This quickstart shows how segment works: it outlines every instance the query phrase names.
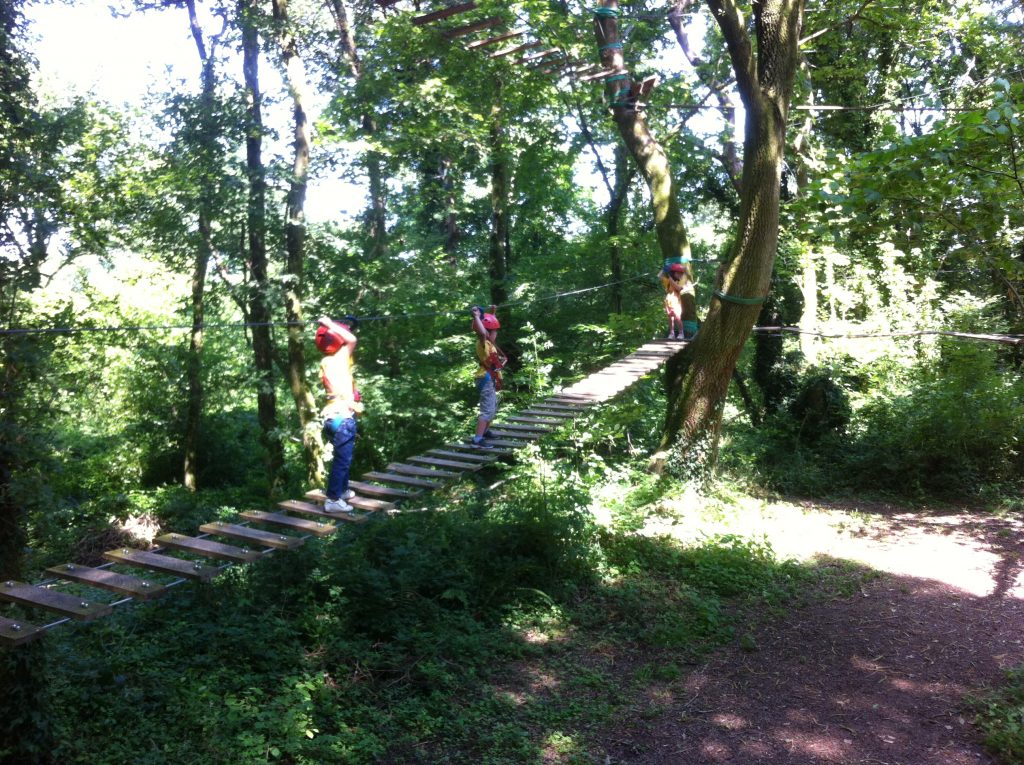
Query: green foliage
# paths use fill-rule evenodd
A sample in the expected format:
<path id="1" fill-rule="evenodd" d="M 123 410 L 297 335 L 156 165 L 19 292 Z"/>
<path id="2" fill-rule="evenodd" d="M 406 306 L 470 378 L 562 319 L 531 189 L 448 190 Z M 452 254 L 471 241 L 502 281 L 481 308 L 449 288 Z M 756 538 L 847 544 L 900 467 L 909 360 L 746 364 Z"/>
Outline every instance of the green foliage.
<path id="1" fill-rule="evenodd" d="M 802 378 L 786 413 L 769 419 L 762 430 L 733 430 L 722 460 L 727 467 L 742 472 L 750 454 L 756 455 L 754 468 L 772 488 L 802 493 L 853 491 L 863 486 L 904 495 L 977 493 L 994 484 L 1013 485 L 1024 467 L 1024 383 L 1004 367 L 997 350 L 987 346 L 942 340 L 939 345 L 939 356 L 910 365 L 887 358 L 860 366 L 848 358 L 846 366 L 827 373 L 811 370 Z"/>
<path id="2" fill-rule="evenodd" d="M 1024 756 L 1024 668 L 1007 670 L 1003 686 L 985 697 L 974 700 L 973 704 L 977 712 L 975 722 L 984 734 L 986 746 L 1003 762 L 1007 765 L 1021 761 Z"/>

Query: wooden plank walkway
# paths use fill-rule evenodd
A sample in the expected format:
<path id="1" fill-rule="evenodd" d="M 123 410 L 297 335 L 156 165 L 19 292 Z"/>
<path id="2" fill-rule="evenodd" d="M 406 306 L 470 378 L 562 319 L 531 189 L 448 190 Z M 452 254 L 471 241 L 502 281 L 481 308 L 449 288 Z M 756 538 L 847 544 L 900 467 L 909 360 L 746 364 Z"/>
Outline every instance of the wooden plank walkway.
<path id="1" fill-rule="evenodd" d="M 0 647 L 15 647 L 47 633 L 51 628 L 71 620 L 86 621 L 108 615 L 117 604 L 153 599 L 183 581 L 210 581 L 230 565 L 244 565 L 276 550 L 294 550 L 311 537 L 325 537 L 336 532 L 339 523 L 364 523 L 372 513 L 402 512 L 397 503 L 413 501 L 427 491 L 442 489 L 558 431 L 596 405 L 609 400 L 685 348 L 685 342 L 653 341 L 614 363 L 549 396 L 492 424 L 491 433 L 481 446 L 470 443 L 448 444 L 388 465 L 383 472 L 370 471 L 349 484 L 357 495 L 348 501 L 361 513 L 327 513 L 323 508 L 326 498 L 322 490 L 308 491 L 302 500 L 280 501 L 275 512 L 251 510 L 240 513 L 236 523 L 218 520 L 201 525 L 197 537 L 168 532 L 157 540 L 159 546 L 149 551 L 127 548 L 104 552 L 108 563 L 97 568 L 69 563 L 46 569 L 53 578 L 35 585 L 19 582 L 0 582 L 0 601 L 11 602 L 28 611 L 46 610 L 60 614 L 60 620 L 47 624 L 0 616 Z M 117 593 L 122 599 L 112 603 L 59 591 L 54 587 L 71 583 L 72 587 Z M 113 571 L 111 565 L 158 573 L 156 579 Z M 242 547 L 209 538 L 237 540 L 248 546 Z M 202 558 L 228 561 L 222 565 L 208 565 Z"/>

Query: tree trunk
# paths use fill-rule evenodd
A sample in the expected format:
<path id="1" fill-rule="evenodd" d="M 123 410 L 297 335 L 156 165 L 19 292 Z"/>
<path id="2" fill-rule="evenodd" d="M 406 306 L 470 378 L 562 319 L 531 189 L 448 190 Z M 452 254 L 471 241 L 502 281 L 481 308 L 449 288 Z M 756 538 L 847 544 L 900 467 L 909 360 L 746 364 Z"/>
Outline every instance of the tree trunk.
<path id="1" fill-rule="evenodd" d="M 286 250 L 286 281 L 284 294 L 288 331 L 288 381 L 300 421 L 308 481 L 314 485 L 322 483 L 324 472 L 322 443 L 317 425 L 317 412 L 315 399 L 306 382 L 305 371 L 303 315 L 305 222 L 304 209 L 309 164 L 310 128 L 304 105 L 305 72 L 296 41 L 289 29 L 287 0 L 273 0 L 273 10 L 287 87 L 293 103 L 294 137 L 294 156 L 287 198 L 285 228 Z"/>
<path id="2" fill-rule="evenodd" d="M 705 61 L 692 50 L 684 24 L 684 16 L 696 4 L 698 0 L 675 0 L 672 9 L 667 16 L 681 50 L 706 87 L 718 102 L 725 126 L 720 138 L 722 145 L 722 153 L 719 159 L 734 189 L 739 193 L 742 168 L 735 141 L 733 122 L 735 118 L 735 106 L 731 98 L 727 84 L 716 79 Z"/>
<path id="3" fill-rule="evenodd" d="M 272 485 L 277 481 L 284 464 L 283 449 L 278 435 L 273 344 L 271 334 L 271 314 L 268 304 L 269 284 L 265 234 L 266 230 L 266 189 L 265 170 L 262 160 L 262 97 L 259 81 L 259 39 L 255 24 L 258 8 L 253 0 L 241 0 L 239 6 L 243 53 L 243 68 L 247 106 L 246 167 L 248 186 L 247 215 L 247 260 L 252 279 L 247 305 L 252 335 L 252 346 L 256 371 L 258 419 L 262 441 L 267 457 L 267 469 Z"/>
<path id="4" fill-rule="evenodd" d="M 608 240 L 610 272 L 612 284 L 610 298 L 612 313 L 621 313 L 623 308 L 623 273 L 619 231 L 621 210 L 626 199 L 629 186 L 634 174 L 633 167 L 629 164 L 626 148 L 620 144 L 615 146 L 615 182 L 606 211 L 606 227 Z"/>
<path id="5" fill-rule="evenodd" d="M 489 134 L 491 188 L 490 192 L 491 212 L 491 227 L 489 241 L 489 252 L 490 296 L 492 304 L 501 305 L 508 300 L 507 282 L 509 259 L 507 248 L 509 237 L 508 208 L 508 191 L 509 181 L 508 152 L 505 143 L 505 129 L 503 123 L 502 88 L 499 80 L 496 84 L 495 102 L 492 107 Z"/>
<path id="6" fill-rule="evenodd" d="M 697 341 L 668 364 L 666 376 L 669 402 L 664 435 L 652 465 L 653 469 L 706 476 L 715 463 L 723 402 L 736 361 L 760 311 L 760 302 L 767 295 L 777 247 L 780 179 L 787 117 L 798 58 L 798 43 L 803 14 L 803 0 L 769 0 L 753 5 L 758 55 L 754 55 L 745 20 L 734 0 L 708 0 L 708 5 L 725 38 L 746 112 L 740 217 L 731 256 L 723 269 L 722 289 L 713 300 Z"/>
<path id="7" fill-rule="evenodd" d="M 183 487 L 194 492 L 197 488 L 197 475 L 198 448 L 203 400 L 202 359 L 205 307 L 204 302 L 206 274 L 212 251 L 210 223 L 207 210 L 201 207 L 198 220 L 199 238 L 191 285 L 192 313 L 192 325 L 187 366 L 188 400 L 186 415 L 184 446 Z"/>
<path id="8" fill-rule="evenodd" d="M 817 328 L 818 304 L 818 291 L 817 276 L 814 253 L 808 248 L 801 253 L 801 264 L 802 270 L 800 282 L 800 286 L 803 299 L 803 309 L 799 323 L 800 327 L 809 332 L 814 332 Z M 807 363 L 812 365 L 816 364 L 818 339 L 810 334 L 803 334 L 799 336 L 801 349 Z"/>
<path id="9" fill-rule="evenodd" d="M 387 204 L 384 162 L 384 156 L 378 150 L 368 149 L 362 157 L 362 162 L 366 170 L 368 180 L 370 203 L 366 213 L 366 231 L 369 243 L 368 254 L 371 261 L 378 262 L 386 254 L 386 226 Z M 349 66 L 349 70 L 357 84 L 364 76 L 363 67 L 348 20 L 348 15 L 342 0 L 329 0 L 329 7 L 334 17 L 340 40 L 342 56 Z M 364 136 L 371 140 L 378 130 L 372 113 L 368 111 L 361 116 L 361 128 Z"/>
<path id="10" fill-rule="evenodd" d="M 192 326 L 187 364 L 187 383 L 188 389 L 183 446 L 184 453 L 182 483 L 187 490 L 197 490 L 197 464 L 203 402 L 202 361 L 205 289 L 206 274 L 212 253 L 211 217 L 213 212 L 214 170 L 211 166 L 216 129 L 214 122 L 215 77 L 213 47 L 208 52 L 196 14 L 194 0 L 187 0 L 186 4 L 191 29 L 201 64 L 200 126 L 196 150 L 200 164 L 200 186 L 198 204 L 198 238 L 191 285 Z"/>
<path id="11" fill-rule="evenodd" d="M 682 297 L 683 321 L 695 326 L 697 317 L 690 246 L 676 196 L 676 188 L 667 156 L 648 128 L 645 117 L 635 109 L 635 86 L 631 85 L 618 34 L 618 0 L 602 0 L 600 6 L 612 15 L 595 16 L 595 33 L 603 68 L 614 70 L 616 74 L 608 79 L 606 87 L 613 109 L 613 117 L 624 142 L 634 159 L 650 191 L 655 230 L 660 250 L 666 262 L 682 262 L 685 266 Z"/>

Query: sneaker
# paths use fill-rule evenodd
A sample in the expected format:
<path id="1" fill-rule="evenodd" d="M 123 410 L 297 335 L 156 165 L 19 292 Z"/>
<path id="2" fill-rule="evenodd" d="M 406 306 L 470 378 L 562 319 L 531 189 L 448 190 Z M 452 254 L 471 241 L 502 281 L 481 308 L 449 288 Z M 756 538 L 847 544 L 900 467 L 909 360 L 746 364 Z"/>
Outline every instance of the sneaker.
<path id="1" fill-rule="evenodd" d="M 489 427 L 488 429 L 486 429 L 483 435 L 483 438 L 490 438 L 494 437 L 494 435 Z"/>
<path id="2" fill-rule="evenodd" d="M 667 335 L 666 339 L 672 341 L 677 339 L 677 335 L 673 332 L 671 332 Z"/>
<path id="3" fill-rule="evenodd" d="M 324 508 L 325 512 L 330 513 L 347 513 L 353 511 L 353 507 L 343 500 L 339 499 L 340 500 L 329 500 L 325 503 Z"/>
<path id="4" fill-rule="evenodd" d="M 484 436 L 473 436 L 470 443 L 475 446 L 483 448 L 488 448 L 488 444 L 484 442 Z"/>
<path id="5" fill-rule="evenodd" d="M 350 489 L 341 494 L 340 500 L 345 501 L 352 499 L 356 496 L 356 492 Z"/>

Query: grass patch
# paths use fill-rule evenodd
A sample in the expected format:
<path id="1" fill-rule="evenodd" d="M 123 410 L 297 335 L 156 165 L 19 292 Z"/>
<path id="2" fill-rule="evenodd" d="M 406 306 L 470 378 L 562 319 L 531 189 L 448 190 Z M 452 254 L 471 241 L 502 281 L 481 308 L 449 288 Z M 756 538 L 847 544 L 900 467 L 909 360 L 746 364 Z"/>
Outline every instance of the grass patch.
<path id="1" fill-rule="evenodd" d="M 1024 762 L 1024 665 L 1006 672 L 1005 682 L 1002 687 L 984 698 L 973 700 L 973 705 L 977 711 L 975 722 L 983 733 L 985 744 L 994 755 L 1007 765 Z"/>

